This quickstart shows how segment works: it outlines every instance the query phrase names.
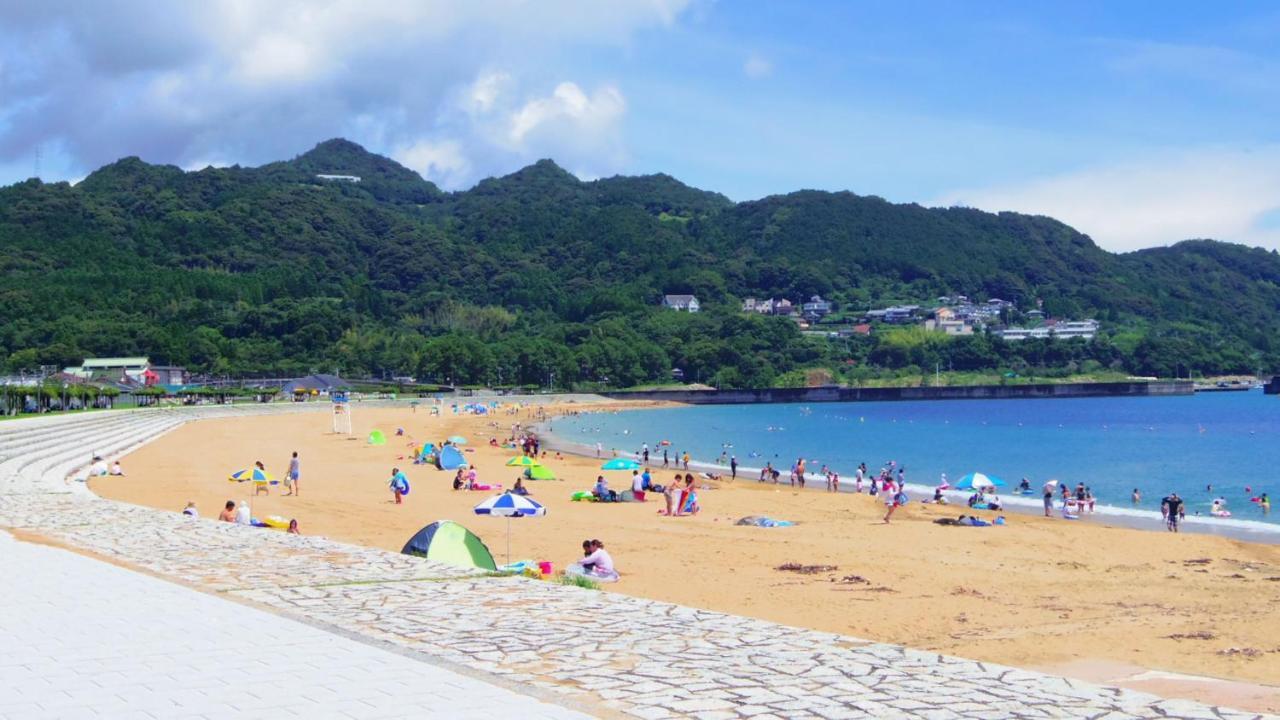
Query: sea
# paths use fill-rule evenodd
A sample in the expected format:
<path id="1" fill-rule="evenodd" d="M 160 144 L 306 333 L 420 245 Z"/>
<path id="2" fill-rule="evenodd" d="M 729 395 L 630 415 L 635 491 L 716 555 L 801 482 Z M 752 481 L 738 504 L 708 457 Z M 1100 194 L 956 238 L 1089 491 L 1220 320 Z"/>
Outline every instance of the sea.
<path id="1" fill-rule="evenodd" d="M 1266 492 L 1276 505 L 1280 488 L 1280 398 L 1252 390 L 1165 397 L 914 401 L 798 404 L 706 405 L 585 414 L 556 420 L 549 429 L 556 440 L 580 445 L 589 454 L 599 442 L 607 454 L 634 456 L 647 442 L 653 466 L 660 466 L 664 447 L 673 458 L 687 450 L 699 466 L 723 465 L 731 455 L 739 460 L 739 476 L 755 482 L 767 461 L 780 470 L 784 484 L 797 457 L 806 459 L 810 485 L 826 485 L 814 473 L 825 464 L 840 474 L 843 491 L 851 489 L 854 470 L 863 461 L 874 474 L 891 461 L 904 468 L 908 486 L 915 497 L 930 497 L 944 474 L 953 485 L 968 472 L 983 472 L 1007 483 L 998 493 L 1008 508 L 1042 513 L 1040 489 L 1048 479 L 1088 486 L 1099 503 L 1096 516 L 1160 530 L 1160 499 L 1174 491 L 1187 501 L 1188 529 L 1280 543 L 1280 512 L 1265 513 L 1253 499 Z M 1209 516 L 1213 499 L 1224 498 L 1231 518 Z M 1034 492 L 1025 498 L 1012 493 L 1023 477 L 1028 478 Z M 1142 494 L 1140 503 L 1131 502 L 1135 488 Z M 953 502 L 966 496 L 952 493 Z"/>

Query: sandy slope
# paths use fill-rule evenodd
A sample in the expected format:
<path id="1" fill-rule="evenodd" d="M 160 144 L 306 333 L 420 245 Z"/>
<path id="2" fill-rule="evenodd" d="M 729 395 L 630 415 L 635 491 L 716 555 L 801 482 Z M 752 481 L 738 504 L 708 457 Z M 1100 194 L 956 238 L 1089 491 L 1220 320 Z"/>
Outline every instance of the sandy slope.
<path id="1" fill-rule="evenodd" d="M 1004 528 L 956 528 L 934 525 L 933 518 L 957 513 L 913 503 L 887 526 L 879 522 L 884 510 L 869 497 L 795 491 L 745 480 L 703 493 L 703 514 L 693 518 L 658 517 L 658 503 L 607 505 L 569 502 L 571 491 L 590 488 L 598 463 L 592 459 L 551 457 L 546 463 L 567 480 L 531 484 L 536 497 L 550 508 L 548 517 L 512 522 L 512 558 L 550 559 L 559 567 L 575 558 L 582 538 L 603 538 L 624 576 L 616 591 L 1014 665 L 1046 668 L 1115 683 L 1135 666 L 1264 683 L 1280 679 L 1280 547 L 1255 545 L 1210 536 L 1129 530 L 1014 515 Z M 96 480 L 92 488 L 101 495 L 177 511 L 194 499 L 204 515 L 215 515 L 226 499 L 247 497 L 247 487 L 226 482 L 225 473 L 261 458 L 272 472 L 284 473 L 290 450 L 300 451 L 304 475 L 301 497 L 281 497 L 279 488 L 253 502 L 254 515 L 278 514 L 298 519 L 303 532 L 396 550 L 420 527 L 441 517 L 460 521 L 483 537 L 502 563 L 505 544 L 505 521 L 474 516 L 471 510 L 486 494 L 451 491 L 451 474 L 398 459 L 409 454 L 408 439 L 391 437 L 386 447 L 331 433 L 326 413 L 206 421 L 188 425 L 124 459 L 128 477 Z M 512 416 L 431 418 L 425 410 L 357 408 L 356 431 L 402 427 L 418 442 L 460 433 L 470 438 L 482 481 L 511 485 L 516 473 L 502 464 L 513 452 L 487 447 L 488 437 L 508 435 Z M 1261 689 L 1249 698 L 1228 686 L 1198 688 L 1181 680 L 1161 678 L 1143 688 L 1280 711 L 1280 689 Z M 394 466 L 405 468 L 414 486 L 405 506 L 392 505 L 385 483 Z M 734 526 L 733 520 L 756 513 L 800 522 L 796 527 L 772 530 Z M 775 567 L 787 562 L 838 567 L 809 576 L 779 571 Z M 630 473 L 609 473 L 615 489 L 627 487 Z M 666 483 L 671 474 L 656 470 L 657 480 Z"/>

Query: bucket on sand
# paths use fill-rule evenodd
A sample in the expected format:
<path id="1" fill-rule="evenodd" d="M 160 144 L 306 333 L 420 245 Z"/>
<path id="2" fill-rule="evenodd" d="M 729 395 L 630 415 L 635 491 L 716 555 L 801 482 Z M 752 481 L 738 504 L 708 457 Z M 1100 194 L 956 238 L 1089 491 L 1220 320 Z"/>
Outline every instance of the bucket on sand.
<path id="1" fill-rule="evenodd" d="M 548 561 L 540 561 L 538 564 L 541 574 L 545 576 L 548 576 L 552 574 L 553 568 L 552 563 Z"/>

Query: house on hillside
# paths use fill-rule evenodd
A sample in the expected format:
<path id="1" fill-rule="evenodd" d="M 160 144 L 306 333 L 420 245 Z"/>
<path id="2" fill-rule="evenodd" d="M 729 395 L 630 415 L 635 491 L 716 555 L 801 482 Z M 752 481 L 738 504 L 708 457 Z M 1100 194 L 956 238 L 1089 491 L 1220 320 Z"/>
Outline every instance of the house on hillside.
<path id="1" fill-rule="evenodd" d="M 361 182 L 361 177 L 352 175 L 324 174 L 317 174 L 315 177 L 320 180 L 331 182 L 340 182 L 357 183 Z"/>
<path id="2" fill-rule="evenodd" d="M 831 313 L 833 308 L 831 303 L 822 299 L 819 295 L 813 295 L 808 302 L 803 303 L 802 308 L 803 315 L 808 319 L 813 320 L 817 320 Z"/>
<path id="3" fill-rule="evenodd" d="M 669 295 L 663 297 L 662 305 L 671 309 L 693 313 L 699 312 L 700 308 L 699 302 L 695 296 L 686 294 Z"/>

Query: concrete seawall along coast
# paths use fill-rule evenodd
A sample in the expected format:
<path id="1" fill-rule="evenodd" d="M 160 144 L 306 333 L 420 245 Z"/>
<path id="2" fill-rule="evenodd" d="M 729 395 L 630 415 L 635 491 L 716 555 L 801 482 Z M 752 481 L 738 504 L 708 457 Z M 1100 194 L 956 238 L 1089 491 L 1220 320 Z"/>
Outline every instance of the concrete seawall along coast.
<path id="1" fill-rule="evenodd" d="M 702 404 L 799 403 L 996 399 L 1175 396 L 1194 394 L 1194 384 L 1189 381 L 1135 382 L 957 386 L 882 388 L 852 388 L 831 386 L 810 388 L 782 388 L 715 390 L 662 390 L 602 392 L 603 396 L 618 400 L 642 400 Z"/>

